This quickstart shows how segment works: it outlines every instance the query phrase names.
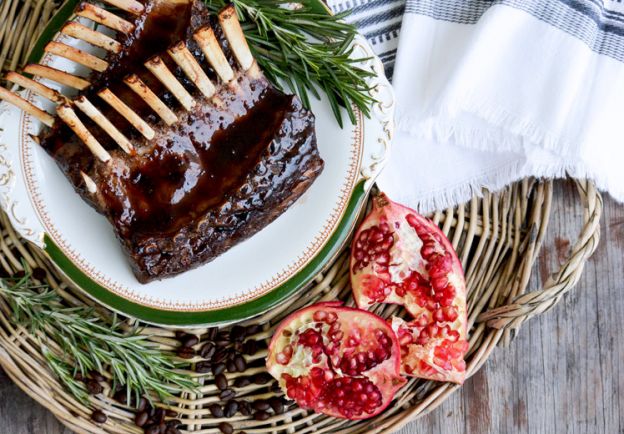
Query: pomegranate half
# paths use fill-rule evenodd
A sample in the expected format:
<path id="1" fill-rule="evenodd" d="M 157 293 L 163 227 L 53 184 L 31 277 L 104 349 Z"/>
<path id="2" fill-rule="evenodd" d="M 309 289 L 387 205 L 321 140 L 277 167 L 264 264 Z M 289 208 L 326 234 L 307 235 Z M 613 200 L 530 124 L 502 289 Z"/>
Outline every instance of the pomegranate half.
<path id="1" fill-rule="evenodd" d="M 370 418 L 378 414 L 388 406 L 397 390 L 407 382 L 400 374 L 400 350 L 397 338 L 388 324 L 381 318 L 369 312 L 342 306 L 340 302 L 326 302 L 316 304 L 296 312 L 285 318 L 276 331 L 269 346 L 267 361 L 267 369 L 278 381 L 286 395 L 301 407 L 332 416 L 354 420 Z"/>
<path id="2" fill-rule="evenodd" d="M 356 303 L 360 308 L 367 309 L 376 303 L 390 303 L 403 305 L 413 317 L 412 321 L 406 322 L 399 318 L 393 318 L 392 324 L 401 344 L 403 372 L 408 375 L 433 380 L 463 383 L 465 376 L 464 356 L 468 349 L 467 334 L 466 288 L 462 267 L 451 244 L 437 226 L 411 209 L 391 201 L 382 193 L 373 199 L 373 208 L 356 232 L 352 246 L 350 268 L 351 282 Z"/>

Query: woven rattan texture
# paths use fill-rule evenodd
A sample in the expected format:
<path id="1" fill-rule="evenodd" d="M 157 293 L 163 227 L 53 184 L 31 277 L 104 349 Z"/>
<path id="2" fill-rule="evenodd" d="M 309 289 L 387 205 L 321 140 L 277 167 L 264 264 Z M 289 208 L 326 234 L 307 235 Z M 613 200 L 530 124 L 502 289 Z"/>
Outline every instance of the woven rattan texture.
<path id="1" fill-rule="evenodd" d="M 457 249 L 467 277 L 470 330 L 470 351 L 467 357 L 469 376 L 480 368 L 496 345 L 508 343 L 524 321 L 551 308 L 575 285 L 586 261 L 597 246 L 602 202 L 592 183 L 577 181 L 579 196 L 579 219 L 583 220 L 583 230 L 561 270 L 549 279 L 542 290 L 525 293 L 533 265 L 538 255 L 551 210 L 552 182 L 525 180 L 494 194 L 485 192 L 483 198 L 475 198 L 467 204 L 431 216 L 443 229 Z M 77 402 L 62 386 L 47 368 L 38 343 L 28 331 L 12 322 L 10 306 L 0 297 L 0 365 L 19 386 L 74 431 L 88 433 L 139 433 L 143 431 L 134 424 L 134 412 L 110 398 L 109 389 L 86 403 Z M 392 432 L 411 420 L 434 409 L 459 386 L 411 379 L 387 411 L 371 420 L 355 423 L 312 414 L 291 405 L 284 414 L 273 416 L 262 422 L 239 414 L 227 420 L 237 429 L 252 433 L 297 433 L 318 432 L 365 433 Z M 13 69 L 24 62 L 28 49 L 59 4 L 51 0 L 4 0 L 0 5 L 0 64 L 4 70 Z M 24 261 L 29 267 L 47 269 L 47 280 L 69 305 L 92 304 L 90 300 L 68 283 L 37 248 L 23 241 L 11 227 L 3 213 L 0 217 L 0 268 L 3 274 L 11 275 L 21 270 Z M 251 322 L 263 325 L 263 331 L 253 337 L 262 342 L 270 338 L 273 329 L 285 315 L 311 302 L 340 299 L 352 304 L 348 279 L 347 250 L 304 291 L 288 302 Z M 176 399 L 174 408 L 186 431 L 196 433 L 216 433 L 217 425 L 224 420 L 212 417 L 207 407 L 220 399 L 211 373 L 196 375 L 202 384 L 197 395 L 184 395 Z M 253 384 L 237 389 L 237 397 L 250 401 L 279 395 L 272 382 L 264 385 Z M 178 344 L 171 329 L 151 327 L 143 330 L 165 350 L 174 350 Z M 246 357 L 249 366 L 245 372 L 228 374 L 229 379 L 262 373 L 266 348 Z M 97 425 L 89 419 L 94 408 L 102 409 L 110 417 L 104 425 Z M 377 313 L 386 316 L 399 312 L 397 306 L 381 306 Z M 51 331 L 41 337 L 51 347 L 55 347 Z M 192 330 L 205 341 L 208 330 Z M 111 313 L 99 308 L 103 316 Z"/>

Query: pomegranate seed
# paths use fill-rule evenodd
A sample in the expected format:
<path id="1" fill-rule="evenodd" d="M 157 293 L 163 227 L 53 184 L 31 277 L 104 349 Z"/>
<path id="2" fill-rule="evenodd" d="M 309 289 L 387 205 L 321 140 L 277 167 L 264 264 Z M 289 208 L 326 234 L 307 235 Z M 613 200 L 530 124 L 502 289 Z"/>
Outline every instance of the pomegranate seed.
<path id="1" fill-rule="evenodd" d="M 376 243 L 378 243 L 382 241 L 384 237 L 384 235 L 382 232 L 375 228 L 373 233 L 371 235 L 371 242 Z"/>
<path id="2" fill-rule="evenodd" d="M 389 254 L 385 251 L 381 251 L 383 252 L 378 253 L 375 260 L 376 260 L 377 263 L 381 265 L 387 265 L 389 262 L 390 258 Z"/>
<path id="3" fill-rule="evenodd" d="M 448 277 L 445 275 L 442 276 L 437 278 L 433 278 L 431 281 L 433 287 L 437 290 L 439 290 L 445 288 L 448 284 Z"/>
<path id="4" fill-rule="evenodd" d="M 435 253 L 435 247 L 429 244 L 423 244 L 423 245 L 420 252 L 422 257 L 427 260 Z"/>
<path id="5" fill-rule="evenodd" d="M 454 321 L 458 318 L 458 313 L 456 308 L 452 307 L 444 307 L 442 310 L 447 321 L 453 322 Z"/>
<path id="6" fill-rule="evenodd" d="M 327 312 L 320 310 L 318 311 L 316 311 L 313 315 L 313 319 L 316 321 L 324 321 L 327 317 Z"/>
<path id="7" fill-rule="evenodd" d="M 433 319 L 437 322 L 442 322 L 446 320 L 444 313 L 442 309 L 438 309 L 440 310 L 436 310 L 433 314 Z"/>

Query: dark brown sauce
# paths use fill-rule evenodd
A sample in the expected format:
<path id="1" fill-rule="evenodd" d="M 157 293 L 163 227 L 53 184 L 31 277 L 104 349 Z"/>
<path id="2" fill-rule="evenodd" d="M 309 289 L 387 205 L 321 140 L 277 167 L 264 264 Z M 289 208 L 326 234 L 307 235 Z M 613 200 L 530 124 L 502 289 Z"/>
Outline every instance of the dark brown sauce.
<path id="1" fill-rule="evenodd" d="M 219 129 L 219 121 L 200 110 L 198 116 L 190 116 L 188 124 L 178 130 L 166 131 L 159 143 L 163 144 L 139 164 L 127 173 L 119 173 L 105 191 L 105 200 L 114 220 L 119 222 L 118 228 L 134 238 L 152 234 L 172 234 L 205 214 L 207 210 L 223 203 L 227 195 L 240 186 L 272 141 L 274 133 L 278 130 L 291 99 L 273 90 L 268 90 L 256 105 L 243 116 L 221 121 L 229 125 Z"/>

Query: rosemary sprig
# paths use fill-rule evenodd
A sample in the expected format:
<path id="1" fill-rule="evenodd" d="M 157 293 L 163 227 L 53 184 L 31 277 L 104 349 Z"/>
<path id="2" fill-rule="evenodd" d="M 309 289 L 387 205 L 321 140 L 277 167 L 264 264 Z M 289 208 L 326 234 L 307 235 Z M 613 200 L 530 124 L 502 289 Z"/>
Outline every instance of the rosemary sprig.
<path id="1" fill-rule="evenodd" d="M 247 40 L 256 59 L 269 79 L 279 87 L 283 81 L 292 92 L 297 92 L 306 107 L 310 106 L 309 93 L 319 99 L 319 89 L 326 94 L 338 123 L 342 126 L 342 117 L 340 107 L 345 107 L 351 122 L 355 123 L 356 119 L 352 103 L 368 117 L 373 99 L 366 79 L 374 74 L 356 65 L 364 59 L 351 58 L 353 51 L 351 44 L 357 32 L 355 27 L 342 21 L 347 14 L 330 15 L 317 12 L 311 0 L 296 1 L 282 0 L 232 0 L 243 26 Z M 205 0 L 210 10 L 216 12 L 227 4 L 230 0 Z"/>
<path id="2" fill-rule="evenodd" d="M 155 394 L 162 400 L 181 390 L 194 390 L 196 383 L 188 376 L 177 371 L 175 362 L 137 329 L 126 332 L 115 317 L 111 323 L 106 322 L 92 309 L 86 306 L 68 307 L 61 303 L 61 298 L 46 285 L 34 285 L 28 273 L 20 279 L 3 279 L 0 288 L 0 294 L 7 302 L 11 308 L 16 322 L 28 328 L 41 347 L 50 368 L 75 397 L 86 403 L 88 396 L 84 383 L 75 378 L 78 373 L 86 377 L 89 371 L 110 369 L 113 386 L 120 385 L 126 387 L 128 395 L 149 397 Z M 41 339 L 45 335 L 52 338 L 54 345 Z"/>

